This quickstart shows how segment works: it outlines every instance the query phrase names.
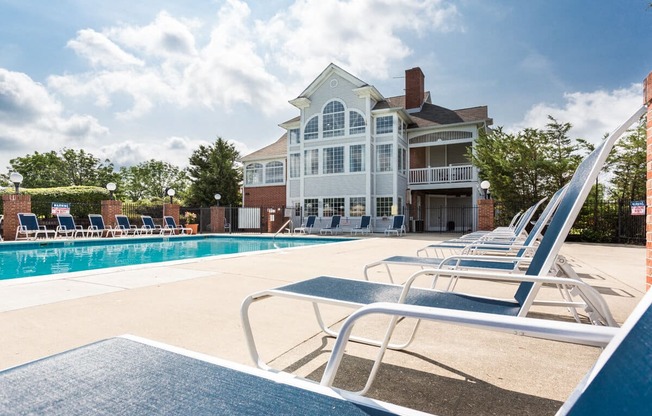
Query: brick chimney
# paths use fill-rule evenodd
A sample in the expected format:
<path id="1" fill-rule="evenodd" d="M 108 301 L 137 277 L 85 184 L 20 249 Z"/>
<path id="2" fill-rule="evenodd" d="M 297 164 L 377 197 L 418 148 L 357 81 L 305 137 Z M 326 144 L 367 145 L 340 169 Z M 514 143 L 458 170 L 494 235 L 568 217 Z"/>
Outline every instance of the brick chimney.
<path id="1" fill-rule="evenodd" d="M 425 96 L 424 88 L 425 90 L 425 77 L 422 71 L 419 66 L 405 71 L 405 106 L 406 110 L 415 109 L 420 109 L 423 103 Z"/>

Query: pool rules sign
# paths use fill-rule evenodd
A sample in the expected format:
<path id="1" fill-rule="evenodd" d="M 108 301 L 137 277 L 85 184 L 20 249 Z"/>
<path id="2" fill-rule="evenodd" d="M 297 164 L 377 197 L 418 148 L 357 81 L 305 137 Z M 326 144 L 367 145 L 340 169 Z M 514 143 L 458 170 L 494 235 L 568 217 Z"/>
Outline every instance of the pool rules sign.
<path id="1" fill-rule="evenodd" d="M 70 203 L 60 203 L 55 202 L 51 203 L 51 213 L 52 215 L 63 214 L 70 214 Z"/>

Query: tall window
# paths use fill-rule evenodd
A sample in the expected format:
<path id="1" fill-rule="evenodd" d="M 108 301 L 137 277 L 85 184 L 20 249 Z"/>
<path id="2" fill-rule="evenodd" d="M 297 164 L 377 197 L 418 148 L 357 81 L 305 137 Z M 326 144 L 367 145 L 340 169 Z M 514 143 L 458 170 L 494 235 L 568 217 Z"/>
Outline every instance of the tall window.
<path id="1" fill-rule="evenodd" d="M 245 171 L 245 185 L 258 185 L 263 183 L 263 165 L 259 163 L 253 163 L 246 166 Z"/>
<path id="2" fill-rule="evenodd" d="M 401 147 L 399 147 L 398 154 L 398 169 L 399 173 L 404 174 L 402 175 L 406 174 L 407 162 L 406 149 Z"/>
<path id="3" fill-rule="evenodd" d="M 290 153 L 289 166 L 289 174 L 290 178 L 296 178 L 300 177 L 300 153 L 292 153 L 291 155 Z"/>
<path id="4" fill-rule="evenodd" d="M 318 203 L 318 199 L 314 198 L 316 199 L 305 199 L 304 202 L 304 214 L 305 216 L 312 215 L 318 215 L 318 211 L 319 207 Z"/>
<path id="5" fill-rule="evenodd" d="M 382 116 L 384 117 L 380 117 L 376 118 L 376 134 L 380 134 L 391 133 L 393 132 L 393 116 Z"/>
<path id="6" fill-rule="evenodd" d="M 392 197 L 377 197 L 376 200 L 376 217 L 387 217 L 391 216 Z"/>
<path id="7" fill-rule="evenodd" d="M 344 147 L 333 147 L 331 148 L 323 148 L 323 174 L 344 173 Z"/>
<path id="8" fill-rule="evenodd" d="M 318 134 L 319 122 L 318 116 L 315 116 L 309 120 L 306 124 L 304 130 L 304 140 L 309 140 L 316 139 L 318 138 Z"/>
<path id="9" fill-rule="evenodd" d="M 351 172 L 365 172 L 365 145 L 353 145 L 349 147 L 349 159 L 350 163 L 349 170 Z"/>
<path id="10" fill-rule="evenodd" d="M 377 161 L 376 172 L 388 172 L 392 171 L 392 144 L 381 144 L 376 147 L 377 151 Z"/>
<path id="11" fill-rule="evenodd" d="M 283 163 L 277 161 L 273 161 L 268 163 L 265 168 L 265 183 L 284 183 L 284 172 Z"/>
<path id="12" fill-rule="evenodd" d="M 353 217 L 363 216 L 366 212 L 366 197 L 351 197 L 350 200 L 349 215 Z"/>
<path id="13" fill-rule="evenodd" d="M 298 129 L 292 129 L 288 132 L 290 144 L 299 144 L 300 142 L 300 130 Z"/>
<path id="14" fill-rule="evenodd" d="M 330 101 L 324 109 L 322 127 L 323 137 L 335 137 L 344 135 L 345 117 L 345 112 L 343 104 L 338 101 Z"/>
<path id="15" fill-rule="evenodd" d="M 335 215 L 344 215 L 344 198 L 323 198 L 323 208 L 322 212 L 324 217 L 329 217 Z"/>
<path id="16" fill-rule="evenodd" d="M 350 134 L 352 135 L 357 134 L 361 134 L 365 132 L 366 125 L 364 117 L 356 111 L 350 111 L 349 114 Z"/>
<path id="17" fill-rule="evenodd" d="M 316 175 L 319 173 L 318 169 L 319 165 L 318 154 L 318 149 L 304 150 L 304 158 L 305 168 L 304 175 Z"/>

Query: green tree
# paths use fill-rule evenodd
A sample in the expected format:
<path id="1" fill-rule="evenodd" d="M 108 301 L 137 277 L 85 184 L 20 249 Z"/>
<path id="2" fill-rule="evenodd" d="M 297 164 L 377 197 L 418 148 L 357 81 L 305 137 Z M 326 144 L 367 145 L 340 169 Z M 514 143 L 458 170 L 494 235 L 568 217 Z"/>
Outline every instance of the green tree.
<path id="1" fill-rule="evenodd" d="M 646 197 L 646 183 L 647 171 L 646 160 L 647 156 L 646 121 L 644 117 L 636 129 L 630 131 L 616 143 L 614 151 L 610 154 L 609 163 L 609 169 L 612 173 L 610 194 L 619 199 L 638 200 L 644 200 Z"/>
<path id="2" fill-rule="evenodd" d="M 567 134 L 571 126 L 567 123 L 560 123 L 550 116 L 548 126 L 543 130 L 530 128 L 514 133 L 507 133 L 500 127 L 488 133 L 481 133 L 469 155 L 470 159 L 480 169 L 480 176 L 490 182 L 493 197 L 503 203 L 508 212 L 513 213 L 553 193 L 567 182 L 573 174 L 579 160 L 575 153 L 577 146 L 573 145 Z"/>
<path id="3" fill-rule="evenodd" d="M 102 161 L 83 150 L 78 151 L 64 148 L 58 152 L 52 151 L 45 153 L 34 152 L 23 157 L 11 159 L 8 171 L 16 171 L 22 174 L 24 178 L 22 186 L 30 188 L 45 188 L 65 186 L 99 186 L 104 187 L 107 182 L 114 181 L 118 178 L 113 166 L 109 160 Z"/>
<path id="4" fill-rule="evenodd" d="M 219 137 L 214 144 L 209 146 L 202 145 L 190 156 L 188 172 L 192 181 L 186 201 L 188 205 L 203 206 L 215 205 L 214 195 L 218 192 L 221 196 L 220 204 L 228 206 L 240 206 L 240 186 L 242 179 L 242 171 L 238 165 L 240 155 L 234 145 Z"/>
<path id="5" fill-rule="evenodd" d="M 188 178 L 186 172 L 178 167 L 167 162 L 152 159 L 131 167 L 122 167 L 121 172 L 122 180 L 120 184 L 121 189 L 119 195 L 123 195 L 132 201 L 136 201 L 144 199 L 150 199 L 165 198 L 164 189 L 171 188 L 175 190 L 177 198 L 183 199 L 188 187 Z"/>

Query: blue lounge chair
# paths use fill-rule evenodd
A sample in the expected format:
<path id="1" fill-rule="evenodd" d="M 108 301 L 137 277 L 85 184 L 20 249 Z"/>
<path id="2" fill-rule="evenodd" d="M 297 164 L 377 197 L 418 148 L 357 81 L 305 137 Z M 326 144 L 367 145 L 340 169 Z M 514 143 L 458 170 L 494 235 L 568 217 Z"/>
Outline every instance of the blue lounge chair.
<path id="1" fill-rule="evenodd" d="M 57 214 L 58 225 L 55 231 L 55 237 L 71 237 L 75 238 L 79 236 L 85 237 L 86 233 L 84 229 L 81 225 L 76 225 L 73 217 L 69 214 Z"/>
<path id="2" fill-rule="evenodd" d="M 309 234 L 311 234 L 315 224 L 316 219 L 316 215 L 309 215 L 307 218 L 305 223 L 301 226 L 294 229 L 294 233 Z"/>
<path id="3" fill-rule="evenodd" d="M 652 370 L 652 345 L 650 334 L 652 327 L 652 290 L 642 299 L 621 328 L 588 326 L 580 324 L 538 319 L 498 316 L 482 313 L 456 311 L 412 305 L 381 303 L 366 306 L 353 313 L 343 324 L 321 379 L 322 385 L 331 385 L 338 369 L 353 327 L 363 317 L 380 314 L 392 317 L 392 327 L 398 319 L 411 318 L 486 329 L 558 341 L 605 348 L 596 363 L 571 394 L 569 398 L 558 411 L 556 415 L 648 415 L 652 408 L 652 386 L 649 381 Z M 368 386 L 376 374 L 391 335 L 389 330 L 369 374 Z"/>
<path id="4" fill-rule="evenodd" d="M 286 374 L 274 374 L 239 364 L 132 336 L 125 336 L 101 341 L 16 367 L 0 371 L 0 414 L 7 415 L 46 414 L 69 415 L 148 415 L 155 414 L 178 415 L 332 415 L 353 416 L 426 415 L 424 413 L 389 403 L 349 394 L 337 389 L 290 377 Z"/>
<path id="5" fill-rule="evenodd" d="M 149 234 L 157 233 L 163 235 L 167 233 L 171 235 L 173 234 L 173 230 L 166 228 L 164 228 L 159 225 L 155 224 L 152 217 L 145 215 L 141 215 L 141 219 L 143 224 L 143 229 L 148 231 Z"/>
<path id="6" fill-rule="evenodd" d="M 24 239 L 36 239 L 40 236 L 47 238 L 55 237 L 56 233 L 55 230 L 49 230 L 44 226 L 39 225 L 36 215 L 32 213 L 18 213 L 19 226 L 17 227 L 15 239 L 17 240 Z"/>
<path id="7" fill-rule="evenodd" d="M 362 216 L 359 224 L 351 229 L 351 234 L 353 235 L 354 234 L 361 233 L 362 235 L 371 233 L 371 216 L 367 215 L 363 215 L 365 216 Z"/>
<path id="8" fill-rule="evenodd" d="M 192 234 L 192 228 L 183 227 L 182 225 L 177 225 L 174 217 L 170 216 L 164 216 L 164 228 L 170 230 L 174 234 Z"/>
<path id="9" fill-rule="evenodd" d="M 390 234 L 395 234 L 399 236 L 406 233 L 405 224 L 404 225 L 405 215 L 397 215 L 393 217 L 392 224 L 383 232 L 386 236 Z"/>
<path id="10" fill-rule="evenodd" d="M 102 215 L 98 214 L 87 214 L 90 222 L 89 230 L 88 228 L 89 235 L 97 235 L 101 237 L 107 237 L 110 235 L 114 238 L 118 233 L 121 237 L 123 235 L 123 231 L 118 228 L 113 228 L 110 226 L 106 226 Z"/>
<path id="11" fill-rule="evenodd" d="M 414 266 L 425 268 L 469 269 L 473 268 L 509 271 L 516 271 L 527 266 L 537 248 L 543 230 L 554 214 L 567 187 L 561 187 L 553 196 L 526 238 L 521 244 L 505 241 L 483 241 L 471 243 L 465 246 L 448 244 L 432 245 L 418 251 L 417 253 L 437 248 L 445 250 L 453 248 L 462 250 L 462 254 L 438 257 L 440 258 L 397 255 L 367 264 L 363 270 L 365 279 L 369 280 L 368 271 L 379 266 L 384 266 L 392 283 L 394 279 L 389 265 Z"/>
<path id="12" fill-rule="evenodd" d="M 333 215 L 331 218 L 330 224 L 326 227 L 320 229 L 320 235 L 325 235 L 323 234 L 329 233 L 332 235 L 341 232 L 340 226 L 341 216 L 339 215 Z"/>
<path id="13" fill-rule="evenodd" d="M 137 226 L 130 224 L 129 218 L 125 215 L 121 215 L 115 214 L 116 222 L 116 227 L 122 231 L 123 235 L 141 235 L 143 232 L 148 233 L 152 230 L 147 230 L 142 228 L 138 228 Z"/>
<path id="14" fill-rule="evenodd" d="M 322 276 L 259 292 L 245 298 L 241 308 L 241 317 L 251 358 L 260 368 L 269 368 L 258 354 L 249 319 L 249 310 L 252 303 L 273 297 L 281 297 L 312 302 L 318 322 L 324 332 L 332 336 L 337 336 L 336 332 L 325 326 L 318 307 L 322 303 L 357 308 L 376 302 L 388 302 L 417 305 L 456 310 L 490 313 L 495 315 L 526 317 L 532 305 L 583 308 L 586 315 L 593 324 L 617 326 L 605 301 L 596 290 L 581 280 L 547 276 L 555 263 L 558 253 L 584 202 L 594 182 L 616 141 L 627 129 L 645 113 L 646 109 L 642 107 L 625 123 L 594 149 L 578 167 L 560 200 L 559 205 L 524 275 L 500 273 L 482 270 L 422 270 L 415 273 L 403 285 L 389 284 L 327 276 Z M 519 283 L 512 298 L 499 299 L 466 293 L 436 290 L 435 286 L 439 277 L 450 277 L 489 281 Z M 579 301 L 570 302 L 565 298 L 558 301 L 541 301 L 536 299 L 539 288 L 545 284 L 554 285 L 568 289 Z M 422 288 L 413 287 L 416 279 L 426 275 L 433 280 L 431 286 Z M 418 321 L 407 343 L 391 344 L 390 348 L 404 348 L 409 345 L 418 326 Z M 352 339 L 374 345 L 378 345 L 377 341 L 357 337 Z"/>

